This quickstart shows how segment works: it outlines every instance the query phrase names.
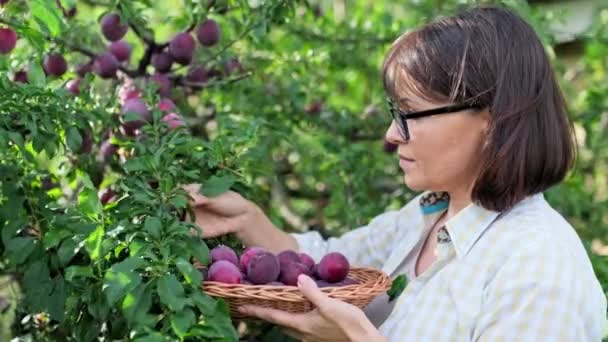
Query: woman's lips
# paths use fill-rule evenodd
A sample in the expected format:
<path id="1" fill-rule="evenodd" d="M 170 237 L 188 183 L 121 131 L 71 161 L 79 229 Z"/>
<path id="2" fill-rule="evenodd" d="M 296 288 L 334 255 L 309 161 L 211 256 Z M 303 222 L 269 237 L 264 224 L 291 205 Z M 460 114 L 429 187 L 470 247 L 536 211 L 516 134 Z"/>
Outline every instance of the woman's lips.
<path id="1" fill-rule="evenodd" d="M 405 157 L 400 155 L 399 158 L 399 164 L 402 169 L 406 170 L 412 168 L 415 162 L 415 160 L 410 158 Z"/>

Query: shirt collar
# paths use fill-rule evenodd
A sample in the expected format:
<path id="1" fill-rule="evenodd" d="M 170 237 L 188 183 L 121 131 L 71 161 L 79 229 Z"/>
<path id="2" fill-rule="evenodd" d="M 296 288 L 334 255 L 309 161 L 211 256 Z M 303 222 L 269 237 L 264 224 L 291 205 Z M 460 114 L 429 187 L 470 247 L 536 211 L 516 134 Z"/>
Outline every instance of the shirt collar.
<path id="1" fill-rule="evenodd" d="M 458 257 L 462 257 L 468 253 L 474 244 L 488 227 L 495 220 L 499 213 L 484 208 L 472 202 L 444 224 L 449 234 L 449 237 L 454 245 Z M 448 208 L 449 202 L 449 195 L 445 192 L 429 192 L 422 195 L 420 199 L 420 206 L 427 226 L 434 224 L 441 214 Z"/>

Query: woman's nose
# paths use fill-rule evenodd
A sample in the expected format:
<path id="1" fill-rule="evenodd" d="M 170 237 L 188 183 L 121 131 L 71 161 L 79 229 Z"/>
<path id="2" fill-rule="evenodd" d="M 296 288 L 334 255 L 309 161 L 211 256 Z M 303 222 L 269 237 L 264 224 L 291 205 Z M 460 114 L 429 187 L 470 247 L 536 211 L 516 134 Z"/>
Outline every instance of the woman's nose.
<path id="1" fill-rule="evenodd" d="M 397 145 L 401 144 L 405 144 L 407 143 L 399 131 L 399 129 L 396 124 L 394 120 L 392 120 L 390 125 L 385 134 L 385 140 L 389 142 Z"/>

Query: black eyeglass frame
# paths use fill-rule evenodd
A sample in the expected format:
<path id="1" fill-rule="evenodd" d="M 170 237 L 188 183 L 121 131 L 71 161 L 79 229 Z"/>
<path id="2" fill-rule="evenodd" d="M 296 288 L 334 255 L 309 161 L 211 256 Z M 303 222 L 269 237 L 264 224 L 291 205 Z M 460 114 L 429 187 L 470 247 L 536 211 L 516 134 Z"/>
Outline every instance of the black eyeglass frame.
<path id="1" fill-rule="evenodd" d="M 396 122 L 402 136 L 406 141 L 410 140 L 409 128 L 406 120 L 420 118 L 436 115 L 452 113 L 467 109 L 480 109 L 479 105 L 470 103 L 466 104 L 457 104 L 415 112 L 406 112 L 401 110 L 390 97 L 387 97 L 387 101 L 389 108 L 389 112 L 392 118 Z M 397 115 L 398 115 L 400 120 L 398 120 Z"/>

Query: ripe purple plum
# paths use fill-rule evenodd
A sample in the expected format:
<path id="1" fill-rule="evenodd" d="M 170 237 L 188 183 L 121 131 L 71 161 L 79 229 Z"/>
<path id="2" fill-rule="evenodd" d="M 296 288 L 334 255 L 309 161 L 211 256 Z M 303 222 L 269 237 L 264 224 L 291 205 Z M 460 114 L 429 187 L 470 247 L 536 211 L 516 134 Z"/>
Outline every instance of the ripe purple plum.
<path id="1" fill-rule="evenodd" d="M 116 58 L 119 62 L 123 62 L 128 61 L 131 55 L 132 50 L 131 45 L 123 40 L 117 40 L 119 41 L 111 42 L 109 45 L 108 49 Z"/>
<path id="2" fill-rule="evenodd" d="M 252 283 L 257 285 L 266 284 L 273 281 L 276 281 L 280 272 L 280 267 L 278 259 L 272 254 L 268 252 L 263 252 L 254 256 L 249 262 L 247 270 L 247 277 Z"/>
<path id="3" fill-rule="evenodd" d="M 274 286 L 283 286 L 287 285 L 279 281 L 273 281 L 268 283 L 265 285 Z"/>
<path id="4" fill-rule="evenodd" d="M 112 78 L 116 76 L 116 72 L 119 67 L 119 63 L 115 56 L 112 53 L 106 52 L 97 56 L 93 64 L 93 70 L 96 74 L 105 79 Z"/>
<path id="5" fill-rule="evenodd" d="M 241 274 L 237 266 L 230 262 L 226 260 L 220 260 L 210 265 L 209 271 L 209 280 L 229 284 L 240 284 L 242 280 Z"/>
<path id="6" fill-rule="evenodd" d="M 236 58 L 232 58 L 227 61 L 226 62 L 224 67 L 227 75 L 230 75 L 234 73 L 241 73 L 245 70 L 244 69 L 240 62 Z"/>
<path id="7" fill-rule="evenodd" d="M 295 286 L 297 285 L 298 275 L 303 274 L 310 275 L 310 269 L 305 265 L 301 263 L 297 262 L 288 262 L 290 263 L 281 265 L 280 281 L 287 285 Z"/>
<path id="8" fill-rule="evenodd" d="M 321 279 L 325 280 L 331 283 L 336 283 L 341 281 L 345 279 L 348 273 L 350 266 L 348 261 L 346 257 L 342 254 L 338 252 L 332 252 L 324 256 L 318 264 L 317 271 Z"/>
<path id="9" fill-rule="evenodd" d="M 128 25 L 122 22 L 120 16 L 114 13 L 107 13 L 101 20 L 101 30 L 104 37 L 110 41 L 118 41 L 124 37 L 128 29 Z"/>
<path id="10" fill-rule="evenodd" d="M 17 35 L 15 31 L 9 28 L 0 28 L 0 54 L 8 54 L 13 50 L 16 45 L 17 39 Z"/>
<path id="11" fill-rule="evenodd" d="M 169 45 L 169 52 L 174 61 L 182 65 L 188 65 L 192 60 L 194 50 L 195 46 L 195 40 L 189 32 L 181 32 L 174 36 Z"/>
<path id="12" fill-rule="evenodd" d="M 115 155 L 118 149 L 118 146 L 114 144 L 113 145 L 109 139 L 104 141 L 101 144 L 99 154 L 100 152 L 100 158 L 102 162 L 107 163 L 109 162 L 113 155 Z"/>
<path id="13" fill-rule="evenodd" d="M 209 78 L 207 70 L 201 66 L 195 66 L 190 68 L 186 76 L 186 84 L 191 86 L 196 89 L 200 89 L 205 83 L 207 83 Z"/>
<path id="14" fill-rule="evenodd" d="M 60 185 L 55 181 L 54 181 L 52 177 L 48 176 L 50 177 L 44 177 L 41 181 L 41 187 L 42 189 L 48 191 Z"/>
<path id="15" fill-rule="evenodd" d="M 166 73 L 170 71 L 173 61 L 173 60 L 170 54 L 166 52 L 159 52 L 161 53 L 156 53 L 152 55 L 151 60 L 152 65 L 153 65 L 157 72 L 162 73 Z"/>
<path id="16" fill-rule="evenodd" d="M 132 99 L 141 98 L 141 92 L 133 80 L 127 79 L 124 83 L 119 86 L 118 93 L 118 97 L 121 104 L 123 104 L 128 100 Z"/>
<path id="17" fill-rule="evenodd" d="M 164 116 L 163 116 L 161 120 L 167 123 L 170 129 L 174 129 L 178 127 L 184 126 L 186 125 L 181 116 L 175 113 L 169 113 Z"/>
<path id="18" fill-rule="evenodd" d="M 172 111 L 176 109 L 176 105 L 175 104 L 171 99 L 167 98 L 162 98 L 158 103 L 158 109 L 159 109 L 164 112 L 168 112 Z"/>
<path id="19" fill-rule="evenodd" d="M 80 149 L 77 153 L 83 154 L 87 154 L 91 152 L 93 144 L 93 140 L 91 131 L 89 129 L 85 129 L 80 132 L 82 139 L 82 143 Z"/>
<path id="20" fill-rule="evenodd" d="M 299 253 L 298 255 L 301 262 L 303 264 L 307 266 L 311 272 L 312 272 L 315 262 L 313 258 L 309 255 L 305 253 Z"/>
<path id="21" fill-rule="evenodd" d="M 223 245 L 218 245 L 210 251 L 210 256 L 213 263 L 223 260 L 227 261 L 237 266 L 239 265 L 238 258 L 236 254 L 233 249 L 227 246 Z"/>
<path id="22" fill-rule="evenodd" d="M 80 85 L 81 79 L 79 78 L 75 79 L 74 79 L 67 82 L 66 87 L 67 90 L 74 95 L 79 95 L 80 93 Z"/>
<path id="23" fill-rule="evenodd" d="M 171 89 L 171 81 L 167 75 L 165 74 L 155 74 L 150 77 L 150 81 L 156 83 L 157 85 L 157 92 L 162 96 L 166 96 L 170 95 Z"/>
<path id="24" fill-rule="evenodd" d="M 242 279 L 240 284 L 245 285 L 252 285 L 254 284 L 249 281 L 245 279 Z"/>
<path id="25" fill-rule="evenodd" d="M 332 284 L 324 280 L 315 280 L 317 287 L 321 288 L 335 286 L 335 284 Z"/>
<path id="26" fill-rule="evenodd" d="M 298 253 L 295 252 L 291 250 L 287 250 L 280 252 L 277 256 L 277 258 L 281 267 L 281 270 L 286 269 L 289 264 L 294 263 L 300 263 L 301 261 L 299 257 Z"/>
<path id="27" fill-rule="evenodd" d="M 251 259 L 256 255 L 263 252 L 267 252 L 262 248 L 258 247 L 251 246 L 253 247 L 247 247 L 243 252 L 241 255 L 240 260 L 240 266 L 241 270 L 246 271 L 247 271 L 248 265 Z"/>
<path id="28" fill-rule="evenodd" d="M 197 27 L 196 34 L 199 42 L 204 46 L 209 47 L 214 45 L 218 43 L 220 38 L 220 28 L 216 21 L 210 19 L 206 20 Z"/>
<path id="29" fill-rule="evenodd" d="M 323 108 L 323 103 L 320 101 L 314 101 L 305 106 L 305 112 L 309 114 L 320 114 Z"/>
<path id="30" fill-rule="evenodd" d="M 13 81 L 21 83 L 27 83 L 28 81 L 28 76 L 26 71 L 24 70 L 18 70 L 20 71 L 16 71 L 13 76 Z"/>
<path id="31" fill-rule="evenodd" d="M 65 59 L 61 54 L 57 53 L 50 53 L 45 56 L 43 62 L 43 69 L 47 75 L 60 76 L 64 74 L 67 70 L 67 63 Z"/>
<path id="32" fill-rule="evenodd" d="M 116 199 L 117 195 L 117 193 L 113 190 L 109 188 L 105 188 L 107 189 L 102 190 L 100 196 L 99 194 L 100 201 L 102 205 L 106 205 L 108 203 L 112 202 Z"/>
<path id="33" fill-rule="evenodd" d="M 359 283 L 360 282 L 355 279 L 350 277 L 346 277 L 345 279 L 338 283 L 336 283 L 340 285 L 338 286 L 345 286 L 359 284 Z"/>
<path id="34" fill-rule="evenodd" d="M 122 112 L 124 116 L 128 113 L 134 113 L 139 116 L 140 120 L 133 120 L 127 121 L 123 119 L 124 122 L 123 127 L 128 130 L 135 130 L 141 127 L 145 122 L 149 122 L 151 119 L 151 115 L 149 110 L 147 106 L 143 100 L 139 98 L 133 98 L 126 101 L 122 107 Z"/>

